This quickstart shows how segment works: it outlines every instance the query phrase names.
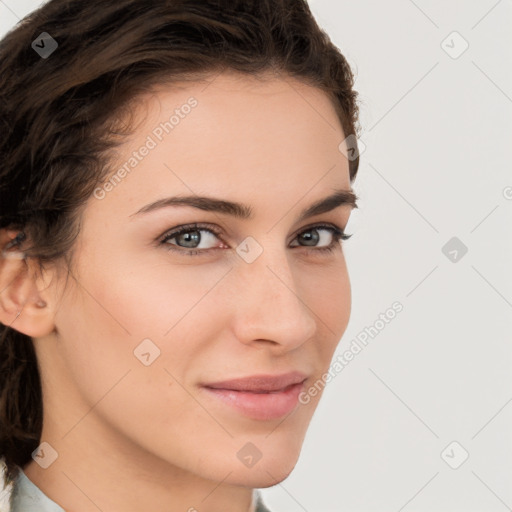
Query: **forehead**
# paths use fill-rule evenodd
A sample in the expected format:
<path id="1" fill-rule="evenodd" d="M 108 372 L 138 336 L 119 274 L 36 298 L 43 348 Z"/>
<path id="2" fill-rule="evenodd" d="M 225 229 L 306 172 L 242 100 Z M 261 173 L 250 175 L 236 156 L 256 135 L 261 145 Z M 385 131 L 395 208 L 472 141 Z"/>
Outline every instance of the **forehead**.
<path id="1" fill-rule="evenodd" d="M 273 200 L 283 200 L 283 194 L 295 200 L 315 188 L 312 199 L 334 188 L 350 188 L 348 162 L 338 148 L 344 137 L 340 122 L 328 96 L 322 91 L 289 77 L 254 77 L 231 73 L 223 73 L 204 80 L 154 87 L 151 92 L 137 99 L 134 112 L 136 130 L 116 151 L 116 161 L 113 170 L 124 168 L 123 178 L 108 195 L 108 200 L 125 197 L 134 206 L 168 193 L 202 193 L 252 202 L 251 198 L 264 194 Z"/>

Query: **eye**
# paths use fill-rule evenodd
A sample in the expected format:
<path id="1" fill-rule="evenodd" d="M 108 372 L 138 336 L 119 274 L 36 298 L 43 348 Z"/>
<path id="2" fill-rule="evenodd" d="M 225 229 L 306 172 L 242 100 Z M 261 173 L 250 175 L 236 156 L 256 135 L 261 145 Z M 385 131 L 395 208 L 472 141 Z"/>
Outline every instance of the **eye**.
<path id="1" fill-rule="evenodd" d="M 216 238 L 220 235 L 220 232 L 212 227 L 208 227 L 196 224 L 182 226 L 165 235 L 161 242 L 163 244 L 169 245 L 168 249 L 186 254 L 194 255 L 198 253 L 203 253 L 214 247 L 199 247 L 199 244 L 203 243 L 214 242 Z M 193 249 L 191 251 L 176 249 L 171 245 L 176 245 L 185 249 Z M 169 241 L 176 239 L 177 244 L 169 244 Z M 206 233 L 205 237 L 200 233 Z"/>
<path id="2" fill-rule="evenodd" d="M 220 234 L 219 229 L 212 226 L 195 223 L 181 226 L 164 235 L 159 242 L 162 245 L 166 245 L 168 250 L 190 256 L 205 254 L 214 249 L 221 248 L 214 245 Z M 315 253 L 321 253 L 324 251 L 332 251 L 339 246 L 339 240 L 346 240 L 352 236 L 344 233 L 342 229 L 334 225 L 327 225 L 315 225 L 302 230 L 296 237 L 296 240 L 305 245 L 292 245 L 292 247 L 303 247 L 308 251 Z M 169 243 L 174 240 L 177 243 Z M 201 244 L 207 245 L 202 247 Z"/>
<path id="3" fill-rule="evenodd" d="M 333 251 L 338 245 L 339 240 L 348 240 L 353 235 L 346 235 L 342 229 L 334 225 L 315 225 L 300 232 L 297 238 L 306 244 L 306 246 L 312 246 L 314 247 L 313 251 L 317 252 L 328 251 Z M 315 245 L 319 242 L 324 243 L 330 239 L 332 240 L 323 246 Z M 322 236 L 318 234 L 323 231 L 328 233 Z"/>

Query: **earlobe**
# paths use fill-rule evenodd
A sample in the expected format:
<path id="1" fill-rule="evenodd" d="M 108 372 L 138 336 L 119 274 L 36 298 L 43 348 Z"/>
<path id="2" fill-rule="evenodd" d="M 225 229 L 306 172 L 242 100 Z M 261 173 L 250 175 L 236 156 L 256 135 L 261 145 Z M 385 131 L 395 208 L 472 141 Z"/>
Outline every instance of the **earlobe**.
<path id="1" fill-rule="evenodd" d="M 54 321 L 52 312 L 46 300 L 41 297 L 30 275 L 25 262 L 21 263 L 22 268 L 18 268 L 18 272 L 12 277 L 13 271 L 6 268 L 4 261 L 0 265 L 0 277 L 1 289 L 0 298 L 0 322 L 22 333 L 35 338 L 45 336 L 54 331 Z M 5 285 L 4 275 L 7 276 L 7 284 Z"/>
<path id="2" fill-rule="evenodd" d="M 33 338 L 38 338 L 46 336 L 54 331 L 54 325 L 52 321 L 51 311 L 45 311 L 38 314 L 37 309 L 41 309 L 46 307 L 46 303 L 43 301 L 41 306 L 39 303 L 27 303 L 20 308 L 14 316 L 12 321 L 6 325 L 24 334 Z M 4 323 L 3 319 L 0 323 Z M 0 316 L 2 313 L 0 310 Z"/>

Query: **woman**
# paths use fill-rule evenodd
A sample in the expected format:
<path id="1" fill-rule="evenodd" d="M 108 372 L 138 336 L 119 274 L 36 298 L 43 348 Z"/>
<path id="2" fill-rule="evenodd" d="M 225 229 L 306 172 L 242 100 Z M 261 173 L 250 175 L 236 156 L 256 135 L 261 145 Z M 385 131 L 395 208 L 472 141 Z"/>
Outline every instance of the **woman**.
<path id="1" fill-rule="evenodd" d="M 0 365 L 0 454 L 6 465 L 6 483 L 12 483 L 11 510 L 195 511 L 267 511 L 258 489 L 278 484 L 290 474 L 298 459 L 306 431 L 321 394 L 318 390 L 350 317 L 350 285 L 341 243 L 356 197 L 351 188 L 358 169 L 357 136 L 358 111 L 352 73 L 344 57 L 319 28 L 304 0 L 215 1 L 52 0 L 30 15 L 0 42 L 1 143 L 0 198 Z"/>

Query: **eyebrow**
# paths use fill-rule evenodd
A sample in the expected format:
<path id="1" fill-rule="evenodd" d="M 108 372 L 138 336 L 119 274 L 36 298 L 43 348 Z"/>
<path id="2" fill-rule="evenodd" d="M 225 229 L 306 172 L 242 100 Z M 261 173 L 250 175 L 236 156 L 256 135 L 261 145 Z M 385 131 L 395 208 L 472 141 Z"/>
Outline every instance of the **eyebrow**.
<path id="1" fill-rule="evenodd" d="M 252 208 L 244 204 L 211 197 L 201 196 L 194 196 L 179 196 L 164 198 L 148 204 L 129 216 L 130 217 L 141 215 L 163 208 L 173 206 L 189 206 L 206 211 L 228 215 L 245 220 L 252 219 Z M 328 212 L 338 207 L 347 205 L 353 208 L 358 208 L 356 194 L 349 190 L 339 189 L 332 194 L 315 202 L 300 213 L 298 221 L 317 215 Z"/>

